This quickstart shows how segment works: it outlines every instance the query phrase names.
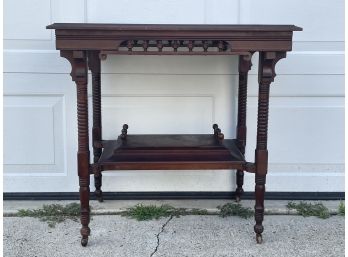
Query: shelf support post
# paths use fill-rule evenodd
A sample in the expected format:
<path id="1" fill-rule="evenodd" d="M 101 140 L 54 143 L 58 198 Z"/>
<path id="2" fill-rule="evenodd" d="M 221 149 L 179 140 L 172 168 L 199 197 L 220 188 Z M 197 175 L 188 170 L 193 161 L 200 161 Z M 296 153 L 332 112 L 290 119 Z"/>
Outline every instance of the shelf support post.
<path id="1" fill-rule="evenodd" d="M 255 219 L 256 223 L 254 227 L 257 243 L 262 243 L 262 233 L 264 229 L 262 224 L 264 215 L 264 201 L 266 177 L 268 164 L 267 136 L 268 132 L 268 124 L 269 102 L 270 84 L 273 82 L 276 75 L 275 68 L 276 63 L 281 59 L 286 57 L 286 52 L 260 52 L 259 55 L 258 80 L 259 84 L 258 107 L 257 130 L 257 138 L 255 154 L 255 164 L 256 168 L 255 175 Z"/>
<path id="2" fill-rule="evenodd" d="M 251 60 L 252 54 L 248 55 L 239 55 L 239 68 L 238 66 L 239 73 L 239 77 L 238 100 L 238 108 L 237 129 L 237 133 L 236 137 L 239 142 L 239 149 L 243 155 L 245 154 L 246 138 L 246 129 L 247 131 L 246 125 L 247 103 L 247 85 L 248 73 L 252 65 Z M 235 194 L 236 200 L 239 203 L 242 193 L 243 195 L 244 170 L 237 170 L 236 175 L 236 180 L 237 186 Z"/>
<path id="3" fill-rule="evenodd" d="M 92 97 L 93 119 L 92 136 L 93 148 L 94 164 L 97 164 L 102 153 L 102 148 L 100 143 L 102 139 L 102 129 L 101 106 L 101 61 L 99 57 L 99 51 L 88 51 L 88 66 L 91 71 L 92 75 Z M 94 174 L 95 195 L 98 201 L 101 202 L 103 201 L 101 186 L 102 186 L 102 175 L 100 167 L 96 167 Z"/>
<path id="4" fill-rule="evenodd" d="M 90 234 L 90 230 L 89 226 L 90 218 L 89 195 L 90 191 L 89 187 L 90 183 L 90 177 L 89 173 L 90 165 L 89 139 L 88 120 L 88 93 L 87 58 L 86 51 L 79 51 L 61 50 L 61 56 L 67 59 L 71 64 L 72 69 L 70 74 L 73 80 L 76 84 L 77 94 L 77 109 L 78 131 L 78 147 L 77 158 L 79 182 L 80 190 L 79 188 L 80 200 L 80 218 L 82 226 L 80 232 L 82 236 L 81 245 L 86 246 L 88 242 L 88 237 Z"/>

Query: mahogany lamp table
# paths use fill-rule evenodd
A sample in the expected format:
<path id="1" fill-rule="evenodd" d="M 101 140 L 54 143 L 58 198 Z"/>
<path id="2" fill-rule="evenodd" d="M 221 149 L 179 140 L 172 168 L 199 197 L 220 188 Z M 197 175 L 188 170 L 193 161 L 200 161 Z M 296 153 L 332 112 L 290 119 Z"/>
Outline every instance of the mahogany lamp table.
<path id="1" fill-rule="evenodd" d="M 76 83 L 77 95 L 78 144 L 77 160 L 80 191 L 82 235 L 81 245 L 86 246 L 88 242 L 90 214 L 89 200 L 90 194 L 90 175 L 93 174 L 95 179 L 95 193 L 98 200 L 102 202 L 102 170 L 159 170 L 236 169 L 237 188 L 235 194 L 238 202 L 243 192 L 243 181 L 244 171 L 255 173 L 255 230 L 257 243 L 262 243 L 265 186 L 268 162 L 267 137 L 270 83 L 274 81 L 276 63 L 281 59 L 286 57 L 286 52 L 292 50 L 293 31 L 299 31 L 303 29 L 292 25 L 165 25 L 62 23 L 55 23 L 46 27 L 55 30 L 56 38 L 56 47 L 62 57 L 66 58 L 71 64 L 71 78 Z M 236 139 L 226 139 L 217 124 L 213 124 L 213 134 L 159 135 L 128 135 L 128 125 L 124 124 L 120 136 L 114 140 L 102 140 L 101 94 L 101 60 L 106 59 L 107 55 L 235 55 L 239 55 L 239 79 L 237 128 Z M 258 77 L 259 86 L 257 128 L 256 134 L 257 138 L 254 163 L 245 161 L 246 131 L 247 79 L 251 64 L 251 58 L 254 52 L 259 52 Z M 88 69 L 92 73 L 93 125 L 92 131 L 93 163 L 90 160 L 88 118 Z"/>

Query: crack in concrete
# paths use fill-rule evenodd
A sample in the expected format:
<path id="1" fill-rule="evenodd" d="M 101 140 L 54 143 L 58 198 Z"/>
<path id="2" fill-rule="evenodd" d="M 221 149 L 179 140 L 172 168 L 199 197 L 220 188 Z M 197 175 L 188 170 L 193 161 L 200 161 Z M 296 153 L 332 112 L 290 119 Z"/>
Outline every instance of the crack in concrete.
<path id="1" fill-rule="evenodd" d="M 167 221 L 163 224 L 161 229 L 159 233 L 156 236 L 157 240 L 157 244 L 154 250 L 150 255 L 150 257 L 152 257 L 158 250 L 160 242 L 160 234 L 163 233 L 164 230 L 168 223 L 173 219 L 173 215 L 171 215 Z"/>

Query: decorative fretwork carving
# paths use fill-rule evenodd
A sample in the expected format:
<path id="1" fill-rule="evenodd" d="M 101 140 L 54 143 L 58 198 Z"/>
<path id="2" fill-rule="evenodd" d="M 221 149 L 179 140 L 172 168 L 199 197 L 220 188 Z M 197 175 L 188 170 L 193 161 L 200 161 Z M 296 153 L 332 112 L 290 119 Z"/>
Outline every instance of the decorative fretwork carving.
<path id="1" fill-rule="evenodd" d="M 163 47 L 163 43 L 162 40 L 157 40 L 156 43 L 156 47 L 157 47 L 159 52 L 161 52 L 164 46 Z"/>
<path id="2" fill-rule="evenodd" d="M 204 42 L 203 40 L 203 46 L 204 52 L 207 52 L 209 47 L 209 42 L 205 40 Z"/>
<path id="3" fill-rule="evenodd" d="M 190 52 L 192 52 L 194 47 L 194 44 L 192 40 L 189 40 L 187 46 Z"/>
<path id="4" fill-rule="evenodd" d="M 144 40 L 142 44 L 144 51 L 146 52 L 149 46 L 149 41 L 148 40 Z"/>
<path id="5" fill-rule="evenodd" d="M 127 45 L 128 51 L 132 51 L 132 49 L 134 45 L 134 41 L 133 40 L 129 40 L 128 42 L 127 40 Z"/>
<path id="6" fill-rule="evenodd" d="M 234 52 L 229 42 L 222 40 L 183 40 L 179 39 L 175 40 L 162 40 L 133 39 L 128 40 L 120 41 L 115 41 L 115 50 L 110 50 L 100 51 L 99 56 L 101 60 L 105 60 L 107 58 L 107 54 L 122 54 L 129 55 L 133 54 L 146 55 L 210 55 L 235 54 L 251 55 L 251 52 Z"/>
<path id="7" fill-rule="evenodd" d="M 226 51 L 228 48 L 228 43 L 224 41 L 220 40 L 129 40 L 121 42 L 121 43 L 118 49 L 120 51 L 124 50 L 121 48 L 126 47 L 130 51 L 148 51 L 149 47 L 153 51 L 162 51 L 163 48 L 166 47 L 168 52 L 170 50 L 175 52 L 180 51 L 194 51 L 194 50 L 207 52 L 208 51 Z"/>
<path id="8" fill-rule="evenodd" d="M 224 41 L 220 40 L 218 43 L 218 48 L 220 53 L 221 52 L 225 50 L 225 45 Z"/>
<path id="9" fill-rule="evenodd" d="M 173 47 L 174 51 L 174 52 L 178 52 L 177 51 L 180 45 L 180 41 L 176 40 L 172 40 L 174 41 L 171 41 L 171 46 Z"/>

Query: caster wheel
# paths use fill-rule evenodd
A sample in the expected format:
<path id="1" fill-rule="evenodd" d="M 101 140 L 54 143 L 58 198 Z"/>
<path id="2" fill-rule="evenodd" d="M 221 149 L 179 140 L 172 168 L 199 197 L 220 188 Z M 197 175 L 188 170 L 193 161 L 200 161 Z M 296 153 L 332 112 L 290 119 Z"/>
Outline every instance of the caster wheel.
<path id="1" fill-rule="evenodd" d="M 241 200 L 240 196 L 236 196 L 235 200 L 236 202 L 240 202 Z"/>
<path id="2" fill-rule="evenodd" d="M 98 197 L 97 198 L 98 202 L 103 202 L 104 201 L 102 196 Z"/>
<path id="3" fill-rule="evenodd" d="M 263 242 L 262 235 L 261 234 L 257 234 L 256 237 L 257 244 L 261 244 Z"/>
<path id="4" fill-rule="evenodd" d="M 88 238 L 82 238 L 81 241 L 81 245 L 84 247 L 86 247 L 88 243 Z"/>

